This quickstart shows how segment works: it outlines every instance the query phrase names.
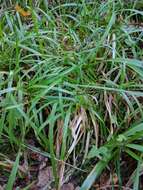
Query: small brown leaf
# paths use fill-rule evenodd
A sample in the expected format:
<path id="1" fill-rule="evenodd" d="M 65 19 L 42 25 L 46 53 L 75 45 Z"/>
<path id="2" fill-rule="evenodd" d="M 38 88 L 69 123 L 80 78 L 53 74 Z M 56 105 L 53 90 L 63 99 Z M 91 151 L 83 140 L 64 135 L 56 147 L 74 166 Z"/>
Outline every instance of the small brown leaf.
<path id="1" fill-rule="evenodd" d="M 39 171 L 38 177 L 38 181 L 37 186 L 39 188 L 43 188 L 44 187 L 48 184 L 53 181 L 52 167 L 47 167 Z"/>
<path id="2" fill-rule="evenodd" d="M 21 16 L 26 17 L 27 17 L 31 15 L 31 12 L 30 11 L 26 11 L 21 7 L 17 4 L 15 5 L 15 9 Z"/>
<path id="3" fill-rule="evenodd" d="M 73 184 L 71 183 L 66 183 L 68 184 L 63 184 L 63 187 L 62 185 L 61 190 L 74 190 L 75 189 Z"/>
<path id="4" fill-rule="evenodd" d="M 113 176 L 113 181 L 114 185 L 118 183 L 118 177 L 116 173 L 114 173 Z"/>

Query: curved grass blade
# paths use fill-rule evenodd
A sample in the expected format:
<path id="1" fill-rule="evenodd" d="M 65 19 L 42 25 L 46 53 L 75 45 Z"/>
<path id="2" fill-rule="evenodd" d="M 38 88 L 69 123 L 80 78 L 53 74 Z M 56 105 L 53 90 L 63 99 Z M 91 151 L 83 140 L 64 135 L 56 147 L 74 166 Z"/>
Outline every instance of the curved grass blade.
<path id="1" fill-rule="evenodd" d="M 93 169 L 87 177 L 84 182 L 80 189 L 81 190 L 86 190 L 90 189 L 95 180 L 99 177 L 102 172 L 106 167 L 107 166 L 109 161 L 111 160 L 112 156 L 109 157 L 104 160 L 100 160 Z"/>
<path id="2" fill-rule="evenodd" d="M 134 149 L 138 151 L 143 152 L 143 146 L 138 144 L 127 144 L 129 145 L 125 145 L 129 148 Z"/>
<path id="3" fill-rule="evenodd" d="M 54 130 L 55 118 L 56 114 L 57 104 L 54 104 L 52 109 L 51 114 L 49 117 L 49 144 L 50 150 L 51 160 L 53 172 L 54 178 L 55 176 L 55 181 L 56 187 L 58 186 L 58 182 L 57 169 L 57 162 L 55 158 L 54 147 Z"/>
<path id="4" fill-rule="evenodd" d="M 141 159 L 140 156 L 139 156 L 129 149 L 125 149 L 125 152 L 134 159 L 138 161 L 142 160 Z"/>
<path id="5" fill-rule="evenodd" d="M 141 123 L 135 126 L 136 127 L 132 127 L 127 131 L 123 134 L 123 135 L 127 137 L 131 136 L 138 132 L 142 132 L 143 130 L 143 123 Z"/>

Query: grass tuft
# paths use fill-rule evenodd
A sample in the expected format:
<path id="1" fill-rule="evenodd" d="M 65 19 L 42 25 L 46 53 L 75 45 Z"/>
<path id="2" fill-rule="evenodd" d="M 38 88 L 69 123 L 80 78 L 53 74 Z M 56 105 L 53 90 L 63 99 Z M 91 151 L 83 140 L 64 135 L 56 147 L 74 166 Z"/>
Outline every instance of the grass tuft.
<path id="1" fill-rule="evenodd" d="M 31 176 L 32 180 L 22 182 L 24 175 L 17 171 L 23 162 L 28 164 L 31 169 L 36 162 L 31 155 L 34 154 L 43 156 L 46 161 L 41 161 L 45 167 L 52 166 L 54 181 L 48 186 L 59 189 L 66 183 L 72 182 L 76 186 L 80 186 L 81 190 L 97 187 L 121 187 L 139 189 L 143 189 L 143 184 L 141 183 L 142 167 L 143 105 L 142 101 L 143 97 L 143 50 L 143 42 L 142 38 L 143 34 L 143 10 L 142 12 L 143 3 L 139 0 L 120 1 L 108 0 L 103 1 L 83 0 L 78 1 L 66 0 L 49 1 L 41 0 L 28 1 L 0 0 L 0 17 L 0 145 L 1 153 L 15 162 L 11 171 L 5 172 L 5 165 L 1 168 L 2 172 L 2 178 L 0 177 L 0 183 L 8 189 L 16 188 L 25 189 L 34 184 L 36 189 L 38 172 L 42 166 L 39 163 L 36 175 L 29 169 L 27 176 Z M 130 163 L 133 167 L 128 167 L 126 172 L 123 171 L 124 167 L 124 163 Z M 108 178 L 108 182 L 103 182 L 102 178 L 105 174 Z M 18 152 L 17 157 L 13 156 Z M 24 154 L 28 154 L 26 159 Z"/>

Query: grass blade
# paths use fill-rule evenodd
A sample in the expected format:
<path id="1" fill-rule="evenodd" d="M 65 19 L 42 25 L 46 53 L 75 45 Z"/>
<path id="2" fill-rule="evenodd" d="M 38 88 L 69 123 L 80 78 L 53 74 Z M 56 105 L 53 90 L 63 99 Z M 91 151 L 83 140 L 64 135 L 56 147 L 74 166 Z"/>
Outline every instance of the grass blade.
<path id="1" fill-rule="evenodd" d="M 140 173 L 141 163 L 139 160 L 135 174 L 135 179 L 133 187 L 133 190 L 135 190 L 139 189 L 139 181 Z"/>
<path id="2" fill-rule="evenodd" d="M 8 182 L 6 186 L 6 190 L 12 190 L 13 189 L 13 185 L 15 181 L 16 176 L 18 169 L 20 157 L 20 151 L 17 156 L 14 164 L 10 175 L 9 178 Z"/>
<path id="3" fill-rule="evenodd" d="M 99 161 L 87 177 L 84 182 L 80 189 L 81 190 L 89 190 L 94 182 L 99 176 L 106 167 L 107 166 L 109 161 L 110 161 L 111 157 L 108 158 L 104 160 L 106 161 L 101 160 Z"/>

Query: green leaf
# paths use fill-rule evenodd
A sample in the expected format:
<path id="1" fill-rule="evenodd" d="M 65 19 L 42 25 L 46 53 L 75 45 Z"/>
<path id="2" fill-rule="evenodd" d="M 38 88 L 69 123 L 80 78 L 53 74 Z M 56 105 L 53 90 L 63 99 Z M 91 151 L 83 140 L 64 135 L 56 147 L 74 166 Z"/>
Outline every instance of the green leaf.
<path id="1" fill-rule="evenodd" d="M 140 156 L 139 156 L 129 149 L 128 148 L 124 150 L 126 151 L 125 152 L 131 156 L 133 158 L 138 161 L 142 160 L 141 159 Z"/>
<path id="2" fill-rule="evenodd" d="M 127 139 L 124 135 L 120 134 L 119 136 L 118 134 L 117 140 L 118 142 L 122 142 L 127 140 Z"/>
<path id="3" fill-rule="evenodd" d="M 136 126 L 132 127 L 127 131 L 124 133 L 122 134 L 127 137 L 128 137 L 133 135 L 138 132 L 142 132 L 141 131 L 143 132 L 143 123 L 141 123 Z"/>
<path id="4" fill-rule="evenodd" d="M 57 104 L 54 104 L 50 115 L 49 118 L 49 144 L 51 159 L 52 166 L 53 172 L 53 174 L 55 178 L 56 185 L 56 187 L 58 183 L 57 168 L 57 164 L 55 155 L 54 150 L 54 130 L 55 118 L 56 114 Z"/>
<path id="5" fill-rule="evenodd" d="M 102 161 L 99 161 L 87 177 L 84 182 L 80 189 L 81 190 L 86 190 L 90 189 L 95 180 L 96 180 L 108 164 L 109 160 L 110 162 L 111 156 L 107 158 L 106 161 L 100 160 Z"/>
<path id="6" fill-rule="evenodd" d="M 143 152 L 143 146 L 141 145 L 133 144 L 132 144 L 125 145 L 129 148 L 131 148 L 137 150 L 141 152 Z"/>
<path id="7" fill-rule="evenodd" d="M 88 157 L 89 159 L 95 157 L 99 157 L 100 155 L 107 156 L 109 153 L 108 149 L 104 146 L 97 149 L 96 145 L 95 147 L 94 145 L 91 150 L 89 152 Z"/>
<path id="8" fill-rule="evenodd" d="M 133 188 L 133 190 L 138 190 L 139 188 L 139 181 L 140 173 L 141 165 L 141 161 L 139 161 L 137 167 L 135 174 L 135 178 Z"/>
<path id="9" fill-rule="evenodd" d="M 66 150 L 66 146 L 67 146 L 66 142 L 68 135 L 68 127 L 70 119 L 71 112 L 71 108 L 70 106 L 69 110 L 68 110 L 66 115 L 64 124 L 63 129 L 63 136 L 62 140 L 63 138 L 62 142 L 61 155 L 61 160 L 63 160 L 65 156 Z"/>

